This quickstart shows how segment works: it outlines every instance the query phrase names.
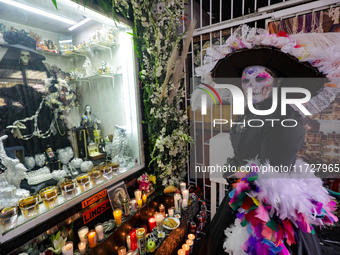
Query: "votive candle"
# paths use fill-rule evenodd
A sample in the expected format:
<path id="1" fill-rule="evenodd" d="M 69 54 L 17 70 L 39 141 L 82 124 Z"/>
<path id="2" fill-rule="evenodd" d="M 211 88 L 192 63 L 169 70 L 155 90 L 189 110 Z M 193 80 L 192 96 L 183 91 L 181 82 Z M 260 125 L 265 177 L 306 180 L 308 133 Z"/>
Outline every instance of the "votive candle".
<path id="1" fill-rule="evenodd" d="M 174 208 L 169 208 L 168 211 L 169 217 L 174 217 Z"/>
<path id="2" fill-rule="evenodd" d="M 177 254 L 180 255 L 185 255 L 186 254 L 184 250 L 183 249 L 179 249 L 181 250 L 178 250 Z"/>
<path id="3" fill-rule="evenodd" d="M 165 216 L 165 206 L 162 204 L 160 204 L 159 208 L 159 212 L 163 214 L 164 218 Z"/>
<path id="4" fill-rule="evenodd" d="M 156 221 L 155 217 L 150 217 L 148 221 L 149 223 L 149 227 L 151 233 L 153 229 L 154 228 L 156 227 Z"/>
<path id="5" fill-rule="evenodd" d="M 179 205 L 180 205 L 179 201 L 181 200 L 181 195 L 178 193 L 177 192 L 174 196 L 174 200 L 175 210 L 176 213 L 180 213 L 180 209 Z"/>
<path id="6" fill-rule="evenodd" d="M 147 196 L 145 192 L 142 196 L 142 202 L 145 204 L 147 201 Z"/>
<path id="7" fill-rule="evenodd" d="M 182 202 L 182 206 L 183 208 L 187 208 L 188 204 L 188 201 L 185 199 L 183 199 Z"/>
<path id="8" fill-rule="evenodd" d="M 91 230 L 88 234 L 89 247 L 92 248 L 96 247 L 97 243 L 97 235 L 95 230 Z"/>
<path id="9" fill-rule="evenodd" d="M 195 242 L 195 235 L 191 233 L 189 234 L 188 235 L 188 239 L 193 240 L 191 241 Z"/>
<path id="10" fill-rule="evenodd" d="M 79 252 L 82 254 L 84 254 L 86 251 L 86 243 L 84 242 L 80 242 L 78 245 Z"/>
<path id="11" fill-rule="evenodd" d="M 138 202 L 138 199 L 141 199 L 142 194 L 141 190 L 137 189 L 138 190 L 135 190 L 134 194 L 135 192 L 135 198 Z"/>
<path id="12" fill-rule="evenodd" d="M 132 212 L 136 212 L 137 210 L 136 203 L 136 199 L 132 199 L 131 202 L 131 206 Z"/>
<path id="13" fill-rule="evenodd" d="M 185 188 L 186 190 L 186 182 L 180 182 L 180 187 L 181 193 Z"/>
<path id="14" fill-rule="evenodd" d="M 184 189 L 182 192 L 183 198 L 184 199 L 188 201 L 189 199 L 189 190 L 188 189 Z"/>
<path id="15" fill-rule="evenodd" d="M 188 244 L 184 244 L 183 243 L 182 248 L 185 252 L 185 255 L 189 255 L 190 251 L 190 248 Z"/>
<path id="16" fill-rule="evenodd" d="M 127 250 L 131 250 L 131 242 L 130 235 L 127 235 L 126 239 L 127 245 Z"/>
<path id="17" fill-rule="evenodd" d="M 126 255 L 126 247 L 122 246 L 118 249 L 118 255 Z"/>
<path id="18" fill-rule="evenodd" d="M 190 249 L 189 255 L 190 254 L 192 254 L 193 250 L 194 243 L 193 240 L 189 239 L 186 241 L 187 246 L 188 245 Z"/>
<path id="19" fill-rule="evenodd" d="M 142 200 L 140 197 L 138 200 L 137 198 L 137 203 L 139 208 L 143 207 L 142 206 Z"/>
<path id="20" fill-rule="evenodd" d="M 116 209 L 113 213 L 114 218 L 117 226 L 119 227 L 122 223 L 122 210 L 120 209 Z"/>
<path id="21" fill-rule="evenodd" d="M 62 254 L 65 255 L 73 255 L 73 242 L 69 241 L 70 242 L 66 242 L 64 246 L 62 248 Z"/>
<path id="22" fill-rule="evenodd" d="M 86 236 L 86 235 L 89 231 L 88 227 L 86 226 L 84 226 L 78 230 L 78 235 L 81 242 L 83 242 L 87 244 L 88 243 L 88 239 L 84 237 Z"/>
<path id="23" fill-rule="evenodd" d="M 163 214 L 161 213 L 156 213 L 154 217 L 155 217 L 156 222 L 157 226 L 157 230 L 160 231 L 164 230 L 163 229 Z"/>
<path id="24" fill-rule="evenodd" d="M 104 235 L 103 224 L 100 223 L 96 225 L 95 228 L 95 229 L 97 236 L 98 241 L 102 241 L 104 239 Z"/>

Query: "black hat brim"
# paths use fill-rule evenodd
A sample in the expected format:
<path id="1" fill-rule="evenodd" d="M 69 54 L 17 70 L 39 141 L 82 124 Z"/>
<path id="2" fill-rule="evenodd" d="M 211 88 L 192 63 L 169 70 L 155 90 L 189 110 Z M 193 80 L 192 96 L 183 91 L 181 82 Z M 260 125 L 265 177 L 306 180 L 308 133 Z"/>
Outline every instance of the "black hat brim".
<path id="1" fill-rule="evenodd" d="M 31 53 L 32 58 L 35 60 L 44 60 L 46 59 L 43 55 L 38 53 L 30 48 L 20 44 L 0 44 L 0 46 L 5 47 L 9 49 L 14 49 L 25 50 Z"/>
<path id="2" fill-rule="evenodd" d="M 259 46 L 249 49 L 243 49 L 235 51 L 229 54 L 224 58 L 219 60 L 211 72 L 212 77 L 216 83 L 220 83 L 221 78 L 241 78 L 242 72 L 244 68 L 257 65 L 267 67 L 275 71 L 279 77 L 287 78 L 319 78 L 321 79 L 314 79 L 314 82 L 310 82 L 310 79 L 308 79 L 309 83 L 303 82 L 299 82 L 298 87 L 302 87 L 307 89 L 311 92 L 312 96 L 318 94 L 328 80 L 325 75 L 320 72 L 308 62 L 301 62 L 295 57 L 289 54 L 283 52 L 279 49 L 275 47 L 263 46 Z M 284 85 L 295 87 L 298 85 L 292 83 Z M 239 82 L 238 86 L 241 86 Z"/>

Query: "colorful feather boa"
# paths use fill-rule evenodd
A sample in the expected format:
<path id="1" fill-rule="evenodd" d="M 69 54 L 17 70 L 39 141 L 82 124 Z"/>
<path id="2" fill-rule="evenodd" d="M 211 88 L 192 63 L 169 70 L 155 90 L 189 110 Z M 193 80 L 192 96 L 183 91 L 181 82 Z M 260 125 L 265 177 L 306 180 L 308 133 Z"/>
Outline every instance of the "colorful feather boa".
<path id="1" fill-rule="evenodd" d="M 287 173 L 269 173 L 264 174 L 256 164 L 250 164 L 255 171 L 248 173 L 237 173 L 236 176 L 240 178 L 233 186 L 234 188 L 229 194 L 231 199 L 229 204 L 233 210 L 237 211 L 235 226 L 226 230 L 227 239 L 224 245 L 225 251 L 231 254 L 238 255 L 244 254 L 257 255 L 261 255 L 265 254 L 272 255 L 290 255 L 284 243 L 290 245 L 295 243 L 294 230 L 299 228 L 306 233 L 314 233 L 313 226 L 333 225 L 334 222 L 338 220 L 336 216 L 332 214 L 336 207 L 336 203 L 332 201 L 326 190 L 322 187 L 322 181 L 309 172 L 307 166 L 303 161 L 297 161 L 296 165 L 303 165 L 300 169 L 305 168 L 305 172 Z M 235 240 L 244 240 L 244 230 L 239 230 L 240 226 L 246 229 L 248 235 L 247 240 L 241 245 L 243 252 L 236 248 L 228 239 Z"/>

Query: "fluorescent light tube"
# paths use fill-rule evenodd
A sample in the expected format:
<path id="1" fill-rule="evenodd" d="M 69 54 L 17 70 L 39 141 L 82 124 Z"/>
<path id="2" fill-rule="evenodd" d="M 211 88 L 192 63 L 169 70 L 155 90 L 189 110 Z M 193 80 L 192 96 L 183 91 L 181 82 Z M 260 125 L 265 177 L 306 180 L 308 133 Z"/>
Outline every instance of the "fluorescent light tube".
<path id="1" fill-rule="evenodd" d="M 81 26 L 91 20 L 91 18 L 85 18 L 85 19 L 74 25 L 67 29 L 70 31 L 71 31 Z"/>
<path id="2" fill-rule="evenodd" d="M 40 9 L 18 2 L 10 0 L 0 0 L 0 2 L 11 5 L 15 7 L 29 11 L 43 16 L 57 20 L 68 24 L 72 25 L 76 24 L 76 22 L 62 17 Z"/>
<path id="3" fill-rule="evenodd" d="M 62 40 L 58 42 L 62 44 L 63 43 L 72 43 L 72 42 L 71 38 L 70 40 Z"/>

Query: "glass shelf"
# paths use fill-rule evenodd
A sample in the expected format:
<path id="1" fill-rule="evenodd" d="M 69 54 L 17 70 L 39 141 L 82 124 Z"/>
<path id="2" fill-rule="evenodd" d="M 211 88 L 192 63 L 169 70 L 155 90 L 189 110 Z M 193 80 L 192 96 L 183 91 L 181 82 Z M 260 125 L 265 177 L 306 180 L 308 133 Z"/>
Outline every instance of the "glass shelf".
<path id="1" fill-rule="evenodd" d="M 101 75 L 97 74 L 99 75 L 88 76 L 81 78 L 70 80 L 70 82 L 74 82 L 87 81 L 90 79 L 97 78 L 103 78 L 101 77 L 108 78 L 114 78 L 114 77 L 122 74 L 108 73 L 106 73 Z"/>

